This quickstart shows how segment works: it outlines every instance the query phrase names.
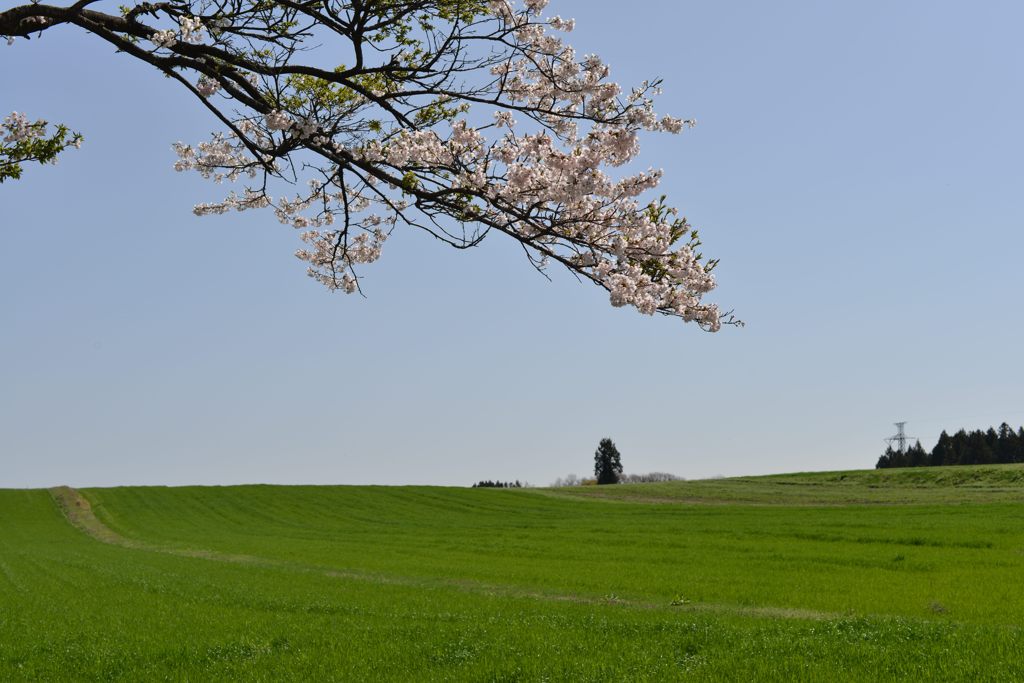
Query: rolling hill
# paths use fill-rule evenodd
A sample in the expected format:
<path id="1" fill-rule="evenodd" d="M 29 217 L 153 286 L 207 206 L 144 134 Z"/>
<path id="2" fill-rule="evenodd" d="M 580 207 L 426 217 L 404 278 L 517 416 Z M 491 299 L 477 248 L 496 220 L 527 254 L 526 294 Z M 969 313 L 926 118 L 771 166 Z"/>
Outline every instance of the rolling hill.
<path id="1" fill-rule="evenodd" d="M 1024 468 L 1017 466 L 800 474 L 624 486 L 510 490 L 420 487 L 277 486 L 0 490 L 0 680 L 52 680 L 634 680 L 1015 679 L 1024 678 L 1024 589 Z"/>

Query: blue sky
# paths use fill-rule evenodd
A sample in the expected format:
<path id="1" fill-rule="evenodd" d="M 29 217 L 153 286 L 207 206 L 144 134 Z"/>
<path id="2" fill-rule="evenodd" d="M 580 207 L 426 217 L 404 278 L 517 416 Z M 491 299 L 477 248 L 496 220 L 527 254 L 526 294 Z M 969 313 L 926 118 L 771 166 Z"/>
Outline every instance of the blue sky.
<path id="1" fill-rule="evenodd" d="M 687 477 L 872 467 L 897 419 L 929 448 L 941 429 L 1024 423 L 1024 317 L 1019 306 L 1024 283 L 1024 46 L 1018 38 L 1024 7 L 1015 2 L 718 3 L 639 0 L 629 4 L 552 0 L 548 12 L 578 20 L 571 41 L 580 53 L 602 54 L 622 84 L 663 77 L 660 111 L 699 120 L 692 132 L 647 138 L 643 162 L 666 170 L 662 188 L 702 232 L 706 253 L 721 259 L 714 299 L 749 323 L 713 336 L 677 322 L 610 308 L 606 295 L 556 271 L 550 283 L 535 273 L 512 243 L 492 238 L 474 252 L 451 252 L 422 235 L 399 230 L 365 278 L 366 299 L 329 293 L 304 276 L 295 234 L 267 213 L 195 218 L 190 206 L 217 198 L 219 188 L 172 170 L 171 142 L 201 140 L 212 127 L 201 108 L 166 80 L 88 36 L 65 30 L 0 50 L 0 108 L 66 122 L 86 135 L 86 144 L 53 167 L 29 169 L 22 181 L 0 185 L 0 486 L 274 482 L 468 484 L 480 479 L 520 479 L 544 485 L 567 473 L 587 474 L 599 438 L 613 437 L 628 471 L 668 471 Z"/>

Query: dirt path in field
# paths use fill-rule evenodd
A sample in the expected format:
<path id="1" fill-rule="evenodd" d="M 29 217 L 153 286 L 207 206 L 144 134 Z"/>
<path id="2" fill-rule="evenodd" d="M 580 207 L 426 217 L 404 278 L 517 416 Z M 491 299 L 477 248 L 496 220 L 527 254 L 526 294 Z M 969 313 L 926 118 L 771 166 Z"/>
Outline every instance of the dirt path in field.
<path id="1" fill-rule="evenodd" d="M 843 614 L 792 608 L 742 606 L 711 603 L 696 603 L 668 604 L 626 599 L 610 596 L 604 598 L 527 590 L 512 586 L 487 584 L 467 579 L 436 579 L 395 576 L 348 570 L 335 570 L 249 555 L 225 553 L 217 551 L 164 546 L 126 537 L 107 526 L 96 516 L 88 500 L 76 489 L 66 486 L 49 488 L 50 494 L 71 525 L 99 542 L 122 547 L 184 557 L 309 573 L 334 578 L 390 585 L 422 587 L 441 586 L 490 596 L 529 599 L 595 605 L 617 605 L 625 607 L 645 609 L 670 609 L 681 612 L 713 612 L 758 617 L 811 620 L 826 620 L 842 618 Z"/>
<path id="2" fill-rule="evenodd" d="M 96 517 L 88 500 L 75 489 L 67 486 L 51 487 L 49 492 L 59 508 L 72 525 L 95 539 L 105 543 L 127 547 L 144 547 L 144 545 L 122 536 L 118 534 L 104 524 Z"/>
<path id="3" fill-rule="evenodd" d="M 125 537 L 104 524 L 95 514 L 88 500 L 76 489 L 66 486 L 49 488 L 51 495 L 70 523 L 81 531 L 101 542 L 128 548 L 157 552 L 185 557 L 237 563 L 251 564 L 270 567 L 295 567 L 295 565 L 250 555 L 224 553 L 217 551 L 173 547 L 160 545 Z"/>

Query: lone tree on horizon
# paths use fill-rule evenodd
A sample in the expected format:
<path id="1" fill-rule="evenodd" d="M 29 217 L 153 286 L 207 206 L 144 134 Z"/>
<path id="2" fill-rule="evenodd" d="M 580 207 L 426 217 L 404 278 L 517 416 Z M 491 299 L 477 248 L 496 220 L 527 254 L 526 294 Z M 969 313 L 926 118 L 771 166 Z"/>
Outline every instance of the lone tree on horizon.
<path id="1" fill-rule="evenodd" d="M 176 170 L 235 185 L 225 196 L 193 207 L 197 215 L 266 209 L 299 233 L 308 274 L 333 291 L 360 292 L 360 270 L 377 259 L 396 225 L 418 228 L 457 250 L 474 247 L 494 232 L 509 239 L 538 271 L 556 263 L 608 292 L 612 305 L 678 317 L 711 331 L 739 322 L 701 299 L 715 287 L 714 260 L 704 260 L 696 230 L 664 198 L 650 197 L 662 178 L 661 170 L 617 171 L 638 156 L 641 131 L 680 132 L 695 122 L 654 113 L 658 79 L 626 89 L 608 80 L 610 69 L 596 54 L 580 57 L 561 35 L 574 28 L 574 20 L 545 15 L 546 0 L 166 0 L 159 2 L 78 0 L 70 4 L 25 3 L 0 11 L 0 37 L 12 45 L 30 39 L 60 42 L 69 30 L 78 30 L 114 47 L 118 58 L 134 58 L 174 81 L 208 113 L 219 128 L 199 144 L 175 143 Z M 62 151 L 81 142 L 81 135 L 15 111 L 0 122 L 0 180 L 19 178 L 27 162 L 51 162 Z"/>
<path id="2" fill-rule="evenodd" d="M 609 484 L 617 484 L 623 469 L 620 459 L 620 453 L 610 438 L 605 438 L 600 441 L 599 446 L 595 454 L 595 461 L 594 472 L 598 485 Z"/>

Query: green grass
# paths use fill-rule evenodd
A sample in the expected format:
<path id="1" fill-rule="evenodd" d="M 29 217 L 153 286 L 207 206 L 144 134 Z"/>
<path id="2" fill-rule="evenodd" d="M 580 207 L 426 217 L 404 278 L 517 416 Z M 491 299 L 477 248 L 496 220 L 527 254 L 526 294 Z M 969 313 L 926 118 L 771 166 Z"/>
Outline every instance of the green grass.
<path id="1" fill-rule="evenodd" d="M 653 680 L 1019 680 L 1024 678 L 1024 505 L 1024 468 L 1006 466 L 809 474 L 565 490 L 501 490 L 416 487 L 142 487 L 84 490 L 93 511 L 71 505 L 72 524 L 49 492 L 0 490 L 0 680 Z"/>

